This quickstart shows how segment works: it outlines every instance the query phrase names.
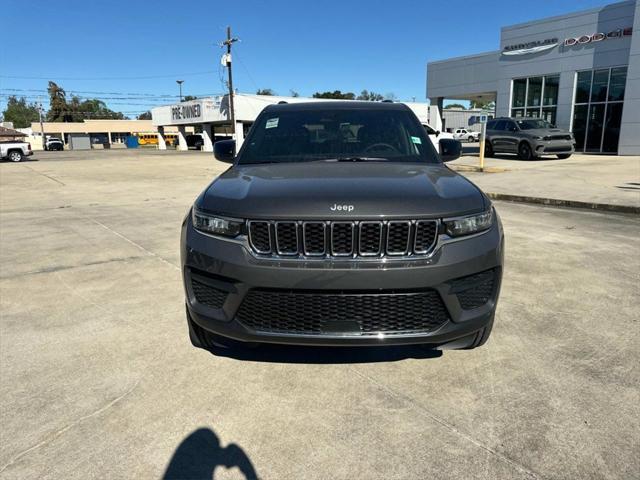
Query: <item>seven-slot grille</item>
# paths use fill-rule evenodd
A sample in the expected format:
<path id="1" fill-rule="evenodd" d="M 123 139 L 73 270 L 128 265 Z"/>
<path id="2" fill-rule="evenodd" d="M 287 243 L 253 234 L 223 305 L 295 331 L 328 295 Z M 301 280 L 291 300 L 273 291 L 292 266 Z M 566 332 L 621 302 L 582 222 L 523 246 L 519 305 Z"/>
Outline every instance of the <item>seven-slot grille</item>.
<path id="1" fill-rule="evenodd" d="M 262 255 L 325 257 L 363 257 L 425 255 L 431 252 L 436 244 L 439 224 L 436 220 L 395 220 L 391 221 L 267 221 L 248 221 L 248 228 L 250 245 L 255 252 Z"/>

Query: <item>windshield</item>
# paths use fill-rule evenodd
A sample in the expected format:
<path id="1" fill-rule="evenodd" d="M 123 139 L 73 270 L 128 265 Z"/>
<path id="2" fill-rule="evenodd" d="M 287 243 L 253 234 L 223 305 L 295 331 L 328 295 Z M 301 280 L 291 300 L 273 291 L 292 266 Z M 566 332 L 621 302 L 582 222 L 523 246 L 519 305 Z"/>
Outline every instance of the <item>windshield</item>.
<path id="1" fill-rule="evenodd" d="M 238 164 L 275 163 L 328 160 L 339 161 L 382 161 L 440 163 L 438 157 L 421 125 L 409 111 L 385 109 L 330 109 L 326 109 L 305 109 L 286 111 L 268 111 L 261 114 L 254 124 L 239 156 Z"/>
<path id="2" fill-rule="evenodd" d="M 544 120 L 538 119 L 528 119 L 524 120 L 516 120 L 517 124 L 521 130 L 536 129 L 543 129 L 552 128 L 551 124 Z"/>

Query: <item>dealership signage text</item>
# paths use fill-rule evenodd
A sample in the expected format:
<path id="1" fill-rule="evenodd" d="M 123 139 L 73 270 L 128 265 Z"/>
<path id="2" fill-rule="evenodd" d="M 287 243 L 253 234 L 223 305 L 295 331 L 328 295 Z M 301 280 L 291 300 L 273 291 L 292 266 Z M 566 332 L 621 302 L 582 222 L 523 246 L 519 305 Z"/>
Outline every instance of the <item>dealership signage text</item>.
<path id="1" fill-rule="evenodd" d="M 199 119 L 202 115 L 202 109 L 201 104 L 197 103 L 196 104 L 184 105 L 179 105 L 171 107 L 172 120 Z"/>
<path id="2" fill-rule="evenodd" d="M 599 32 L 578 37 L 565 38 L 564 42 L 564 46 L 572 46 L 580 44 L 586 44 L 598 42 L 608 39 L 620 38 L 632 35 L 632 27 L 627 28 L 614 30 L 607 33 Z"/>

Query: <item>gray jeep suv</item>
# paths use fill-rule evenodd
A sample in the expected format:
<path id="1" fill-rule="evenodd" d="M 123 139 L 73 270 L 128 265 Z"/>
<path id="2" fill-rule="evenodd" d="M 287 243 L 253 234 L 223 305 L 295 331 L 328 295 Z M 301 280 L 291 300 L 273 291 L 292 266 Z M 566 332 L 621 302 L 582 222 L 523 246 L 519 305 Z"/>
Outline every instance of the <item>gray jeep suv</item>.
<path id="1" fill-rule="evenodd" d="M 183 222 L 181 241 L 182 266 L 190 339 L 195 346 L 211 350 L 259 342 L 307 345 L 346 345 L 429 344 L 442 348 L 474 348 L 485 343 L 491 331 L 502 277 L 503 253 L 503 229 L 491 201 L 474 184 L 442 164 L 460 155 L 461 143 L 452 139 L 441 140 L 439 156 L 415 115 L 403 104 L 364 102 L 315 102 L 269 106 L 258 116 L 237 156 L 233 140 L 215 142 L 214 154 L 218 160 L 233 164 L 201 193 Z"/>
<path id="2" fill-rule="evenodd" d="M 506 117 L 493 119 L 487 123 L 486 131 L 485 156 L 491 156 L 495 153 L 515 153 L 523 160 L 531 160 L 541 155 L 548 154 L 556 155 L 561 159 L 569 158 L 575 150 L 575 139 L 571 132 L 556 128 L 544 120 L 535 118 L 510 118 Z"/>

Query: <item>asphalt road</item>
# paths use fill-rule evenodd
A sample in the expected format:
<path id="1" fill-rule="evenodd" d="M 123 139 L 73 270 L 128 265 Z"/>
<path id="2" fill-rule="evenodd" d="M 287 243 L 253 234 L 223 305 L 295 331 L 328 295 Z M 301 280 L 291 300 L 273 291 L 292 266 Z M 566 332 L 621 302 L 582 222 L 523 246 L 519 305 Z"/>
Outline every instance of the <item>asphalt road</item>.
<path id="1" fill-rule="evenodd" d="M 319 478 L 489 478 L 637 478 L 640 468 L 639 311 L 640 220 L 629 216 L 496 203 L 505 227 L 507 247 L 505 278 L 492 338 L 482 349 L 435 353 L 416 347 L 384 349 L 310 349 L 265 347 L 244 355 L 221 357 L 193 348 L 188 341 L 179 268 L 179 226 L 191 202 L 222 166 L 200 152 L 39 152 L 38 161 L 0 164 L 0 478 L 212 478 Z"/>

